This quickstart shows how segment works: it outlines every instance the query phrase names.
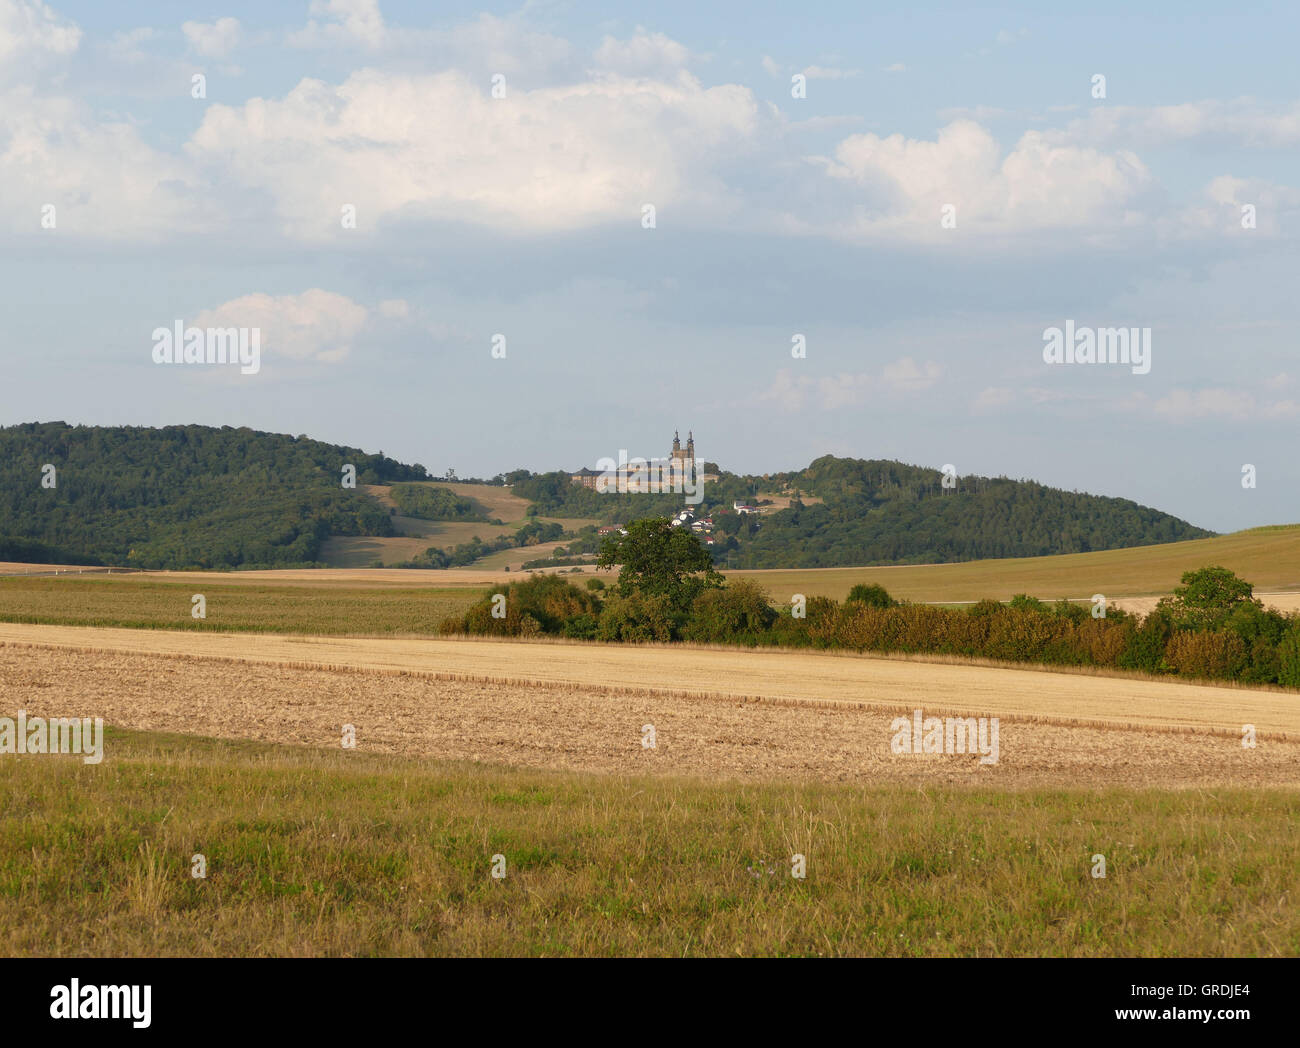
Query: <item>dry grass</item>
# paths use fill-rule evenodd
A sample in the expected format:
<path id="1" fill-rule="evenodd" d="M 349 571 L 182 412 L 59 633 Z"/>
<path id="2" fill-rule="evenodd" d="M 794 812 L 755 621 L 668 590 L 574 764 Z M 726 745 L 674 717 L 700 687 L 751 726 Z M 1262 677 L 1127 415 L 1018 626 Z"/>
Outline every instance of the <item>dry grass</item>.
<path id="1" fill-rule="evenodd" d="M 0 952 L 6 955 L 103 956 L 282 956 L 477 955 L 1292 956 L 1300 955 L 1300 913 L 1293 899 L 1300 860 L 1300 804 L 1293 790 L 1095 790 L 720 784 L 690 779 L 511 770 L 459 762 L 114 732 L 103 765 L 63 758 L 0 759 Z M 206 879 L 189 876 L 194 853 L 207 856 Z M 1107 878 L 1090 877 L 1093 854 L 1107 856 Z M 794 854 L 807 857 L 806 878 L 789 876 Z M 488 875 L 495 854 L 506 858 L 505 880 Z"/>

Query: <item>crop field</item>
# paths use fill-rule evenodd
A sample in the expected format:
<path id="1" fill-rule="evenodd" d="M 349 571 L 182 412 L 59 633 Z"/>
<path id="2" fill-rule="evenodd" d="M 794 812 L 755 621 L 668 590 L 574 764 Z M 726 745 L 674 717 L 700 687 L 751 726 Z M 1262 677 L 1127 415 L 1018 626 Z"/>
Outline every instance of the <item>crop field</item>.
<path id="1" fill-rule="evenodd" d="M 10 646 L 34 645 L 61 650 L 224 659 L 301 668 L 453 677 L 507 684 L 538 684 L 672 695 L 778 705 L 856 707 L 907 713 L 918 706 L 937 714 L 1004 716 L 1054 724 L 1216 734 L 1239 741 L 1243 724 L 1253 724 L 1262 737 L 1300 740 L 1300 701 L 1294 691 L 1192 684 L 1135 677 L 976 665 L 964 660 L 939 661 L 803 651 L 797 652 L 652 645 L 609 645 L 547 641 L 250 635 L 32 625 L 0 623 L 0 643 Z"/>
<path id="2" fill-rule="evenodd" d="M 332 634 L 433 634 L 444 617 L 463 611 L 479 597 L 478 589 L 411 588 L 273 584 L 253 575 L 204 573 L 191 576 L 179 573 L 161 577 L 134 575 L 0 579 L 0 621 L 114 626 L 176 630 L 263 631 Z M 191 618 L 193 595 L 202 594 L 206 601 L 206 619 Z M 394 571 L 410 584 L 414 573 Z"/>
<path id="3" fill-rule="evenodd" d="M 1183 572 L 1211 565 L 1225 566 L 1254 584 L 1258 592 L 1300 591 L 1300 524 L 1285 527 L 1262 528 L 1211 538 L 1159 545 L 1060 556 L 973 561 L 954 564 L 849 568 L 743 571 L 725 572 L 730 576 L 751 578 L 768 589 L 776 601 L 788 601 L 794 592 L 843 600 L 854 583 L 880 583 L 896 598 L 920 602 L 965 602 L 988 598 L 1006 600 L 1022 592 L 1045 600 L 1088 599 L 1096 592 L 1115 598 L 1169 594 L 1178 583 Z"/>
<path id="4" fill-rule="evenodd" d="M 1291 900 L 1300 856 L 1300 705 L 1294 693 L 828 653 L 475 640 L 389 639 L 113 629 L 0 623 L 0 709 L 36 716 L 102 716 L 110 728 L 99 765 L 71 757 L 9 756 L 0 762 L 0 948 L 9 954 L 72 955 L 1156 955 L 1300 954 L 1300 916 Z M 985 764 L 973 753 L 909 755 L 892 752 L 893 719 L 918 707 L 928 715 L 998 716 L 998 762 Z M 282 586 L 326 602 L 351 591 L 345 585 Z M 1256 748 L 1241 746 L 1243 723 L 1258 726 Z M 206 878 L 190 876 L 194 854 L 205 856 Z M 1104 880 L 1091 876 L 1098 854 L 1108 862 Z M 355 749 L 342 747 L 344 724 L 355 732 Z"/>
<path id="5" fill-rule="evenodd" d="M 641 673 L 645 660 L 629 659 L 642 687 L 581 670 L 582 647 L 446 642 L 436 647 L 381 641 L 316 646 L 245 637 L 163 635 L 57 629 L 33 648 L 11 638 L 40 636 L 39 630 L 3 626 L 0 638 L 0 706 L 27 709 L 29 716 L 98 716 L 114 726 L 313 746 L 338 742 L 343 724 L 354 725 L 359 749 L 396 755 L 451 758 L 615 774 L 664 773 L 726 778 L 907 784 L 1151 786 L 1300 785 L 1300 714 L 1293 694 L 1172 686 L 1086 677 L 1046 675 L 1042 695 L 1032 688 L 1033 675 L 1010 670 L 869 659 L 830 659 L 812 652 L 780 657 L 778 676 L 804 672 L 815 684 L 801 696 L 763 678 L 752 696 L 727 692 L 726 671 L 703 660 L 680 660 L 659 677 Z M 891 721 L 918 707 L 931 714 L 1000 717 L 997 764 L 981 764 L 976 754 L 901 756 L 890 751 Z M 1240 743 L 1242 723 L 1257 725 L 1257 746 L 1247 750 Z M 597 670 L 638 652 L 615 648 Z M 654 749 L 641 745 L 647 723 L 657 732 Z M 62 708 L 66 695 L 76 695 L 76 710 Z"/>

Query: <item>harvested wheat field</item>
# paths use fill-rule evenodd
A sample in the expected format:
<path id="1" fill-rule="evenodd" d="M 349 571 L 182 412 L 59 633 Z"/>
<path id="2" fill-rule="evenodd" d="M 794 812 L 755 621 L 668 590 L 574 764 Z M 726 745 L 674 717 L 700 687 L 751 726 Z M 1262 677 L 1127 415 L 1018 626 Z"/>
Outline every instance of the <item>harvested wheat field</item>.
<path id="1" fill-rule="evenodd" d="M 914 662 L 779 655 L 785 674 L 798 672 L 790 663 L 840 671 L 837 702 L 784 701 L 765 674 L 745 681 L 749 697 L 716 690 L 728 671 L 713 669 L 712 690 L 688 688 L 692 656 L 713 655 L 761 661 L 755 654 L 439 641 L 434 654 L 395 672 L 408 642 L 364 642 L 400 649 L 348 670 L 336 650 L 321 651 L 336 668 L 310 666 L 310 651 L 259 644 L 289 638 L 196 636 L 101 630 L 59 630 L 68 646 L 13 643 L 12 626 L 5 626 L 0 651 L 0 707 L 46 716 L 99 716 L 116 727 L 337 748 L 343 724 L 355 725 L 359 751 L 407 756 L 464 759 L 556 770 L 683 775 L 714 779 L 997 786 L 1300 786 L 1300 735 L 1283 741 L 1263 731 L 1268 703 L 1290 695 Z M 1175 719 L 1176 696 L 1164 696 L 1158 725 L 1133 715 L 1124 727 L 1074 723 L 1058 708 L 1041 704 L 1038 716 L 999 708 L 991 686 L 999 678 L 1007 688 L 1014 673 L 1021 691 L 1034 680 L 1056 695 L 1073 688 L 1082 706 L 1101 713 L 1096 692 L 1113 686 L 1203 693 L 1200 722 L 1188 710 Z M 895 756 L 890 749 L 892 718 L 919 705 L 928 714 L 946 711 L 1000 716 L 998 763 L 982 766 L 974 755 Z M 595 672 L 567 682 L 556 677 L 556 666 L 576 667 L 582 656 L 640 656 L 679 661 L 671 685 L 631 667 L 627 682 L 612 682 Z M 1215 701 L 1258 704 L 1229 732 L 1203 710 Z M 1243 750 L 1239 724 L 1260 722 L 1260 746 Z M 656 748 L 642 747 L 642 726 L 654 725 Z M 856 672 L 860 701 L 850 702 L 847 672 Z M 954 691 L 951 681 L 964 675 L 981 685 Z M 1023 695 L 1004 704 L 1029 709 Z"/>
<path id="2" fill-rule="evenodd" d="M 783 704 L 825 704 L 907 712 L 918 707 L 935 714 L 993 715 L 1069 725 L 1134 727 L 1240 736 L 1243 724 L 1253 724 L 1261 736 L 1300 741 L 1300 695 L 1292 692 L 972 664 L 966 660 L 914 659 L 824 652 L 736 649 L 679 645 L 609 645 L 543 640 L 364 638 L 229 634 L 0 623 L 0 644 L 27 644 L 134 654 L 170 654 L 313 667 L 459 676 L 513 683 L 553 683 L 736 698 Z"/>

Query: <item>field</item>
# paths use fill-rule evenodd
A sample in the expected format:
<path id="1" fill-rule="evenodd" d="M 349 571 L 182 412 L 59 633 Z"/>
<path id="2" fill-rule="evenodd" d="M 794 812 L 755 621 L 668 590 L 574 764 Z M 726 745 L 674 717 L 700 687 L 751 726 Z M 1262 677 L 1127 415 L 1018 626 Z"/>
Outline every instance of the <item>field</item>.
<path id="1" fill-rule="evenodd" d="M 155 576 L 131 575 L 0 579 L 0 617 L 1 621 L 115 626 L 175 630 L 220 630 L 334 634 L 341 633 L 392 634 L 434 633 L 443 618 L 463 611 L 479 597 L 479 590 L 470 588 L 409 588 L 320 583 L 265 582 L 262 574 L 197 574 Z M 191 598 L 198 593 L 206 598 L 206 619 L 191 618 Z M 393 572 L 410 586 L 419 572 Z"/>
<path id="2" fill-rule="evenodd" d="M 1179 583 L 1182 572 L 1210 565 L 1225 566 L 1253 583 L 1258 593 L 1300 591 L 1300 524 L 1285 527 L 1256 529 L 1213 538 L 1142 547 L 1046 557 L 974 561 L 953 564 L 851 568 L 746 571 L 726 572 L 730 576 L 751 578 L 766 587 L 777 601 L 788 601 L 793 593 L 842 599 L 854 583 L 881 583 L 897 598 L 920 602 L 963 602 L 989 598 L 1004 600 L 1023 592 L 1044 599 L 1090 599 L 1095 592 L 1114 598 L 1168 594 Z"/>
<path id="3" fill-rule="evenodd" d="M 110 727 L 103 764 L 23 755 L 0 758 L 0 943 L 9 954 L 330 955 L 1300 955 L 1300 917 L 1292 900 L 1300 850 L 1300 698 L 1293 692 L 976 663 L 815 652 L 436 638 L 436 624 L 514 574 L 469 568 L 443 572 L 347 569 L 0 578 L 0 715 L 102 716 Z M 1263 590 L 1290 586 L 1300 533 L 1291 528 L 1157 548 L 1155 568 L 1123 552 L 1025 562 L 744 575 L 842 597 L 851 583 L 882 578 L 895 595 L 948 602 L 1018 592 L 1085 597 L 1096 589 L 1139 603 L 1177 583 L 1180 571 L 1214 562 L 1236 568 Z M 998 761 L 982 764 L 976 754 L 894 754 L 894 718 L 919 708 L 927 716 L 998 717 Z M 192 594 L 207 597 L 207 620 L 189 618 Z M 206 879 L 189 876 L 194 854 L 207 856 Z M 1097 854 L 1109 864 L 1104 880 L 1089 873 Z M 795 855 L 806 857 L 807 877 L 790 876 Z M 489 875 L 495 855 L 505 856 L 505 879 Z M 1245 724 L 1256 727 L 1256 748 L 1241 746 Z M 344 724 L 355 730 L 356 749 L 342 748 Z"/>
<path id="4" fill-rule="evenodd" d="M 0 761 L 0 950 L 9 955 L 373 955 L 689 956 L 1300 955 L 1300 918 L 1291 900 L 1300 859 L 1300 805 L 1293 790 L 1005 790 L 715 783 L 689 779 L 560 773 L 165 735 L 113 732 L 111 769 L 66 758 Z M 1107 857 L 1106 879 L 1089 876 L 1095 854 Z M 790 876 L 794 854 L 806 857 L 806 878 Z M 206 857 L 206 878 L 190 876 L 195 854 Z M 495 854 L 505 858 L 505 878 L 489 876 Z"/>

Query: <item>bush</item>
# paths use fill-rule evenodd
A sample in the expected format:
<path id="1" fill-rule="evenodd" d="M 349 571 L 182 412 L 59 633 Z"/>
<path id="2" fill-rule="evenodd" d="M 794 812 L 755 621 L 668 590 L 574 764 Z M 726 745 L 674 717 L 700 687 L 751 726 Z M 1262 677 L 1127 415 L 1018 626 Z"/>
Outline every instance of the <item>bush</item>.
<path id="1" fill-rule="evenodd" d="M 732 583 L 721 589 L 706 590 L 696 597 L 687 622 L 681 631 L 684 639 L 697 642 L 757 644 L 777 617 L 766 592 L 756 583 L 743 579 Z"/>
<path id="2" fill-rule="evenodd" d="M 585 583 L 586 587 L 589 591 L 598 592 L 606 590 L 606 583 L 601 578 L 590 578 Z"/>
<path id="3" fill-rule="evenodd" d="M 1152 674 L 1172 672 L 1172 668 L 1165 659 L 1165 653 L 1174 629 L 1168 612 L 1159 607 L 1144 618 L 1139 626 L 1129 636 L 1125 647 L 1118 657 L 1117 664 L 1124 669 L 1144 671 Z"/>
<path id="4" fill-rule="evenodd" d="M 583 613 L 567 621 L 562 631 L 564 636 L 572 639 L 589 640 L 597 638 L 599 629 L 599 619 L 593 614 Z"/>
<path id="5" fill-rule="evenodd" d="M 636 590 L 625 596 L 615 594 L 607 600 L 600 614 L 597 635 L 600 640 L 633 642 L 666 641 L 672 640 L 676 631 L 676 621 L 672 611 L 672 601 L 668 594 L 649 595 Z"/>
<path id="6" fill-rule="evenodd" d="M 474 634 L 520 636 L 563 633 L 567 622 L 582 615 L 596 616 L 599 611 L 599 599 L 556 575 L 534 575 L 524 580 L 494 587 L 488 596 L 467 611 L 462 621 L 462 631 Z M 500 619 L 492 615 L 493 609 L 501 605 L 492 598 L 500 595 L 505 596 L 505 617 Z"/>
<path id="7" fill-rule="evenodd" d="M 1286 686 L 1300 688 L 1300 619 L 1293 619 L 1290 627 L 1279 644 L 1277 651 L 1279 661 L 1278 682 Z"/>
<path id="8" fill-rule="evenodd" d="M 845 600 L 846 603 L 859 603 L 876 608 L 887 608 L 896 606 L 897 602 L 893 599 L 885 588 L 877 584 L 856 584 L 851 589 Z"/>
<path id="9" fill-rule="evenodd" d="M 1233 679 L 1239 676 L 1249 662 L 1246 646 L 1239 635 L 1230 631 L 1199 632 L 1177 631 L 1171 639 L 1165 657 L 1178 674 L 1194 678 Z"/>

